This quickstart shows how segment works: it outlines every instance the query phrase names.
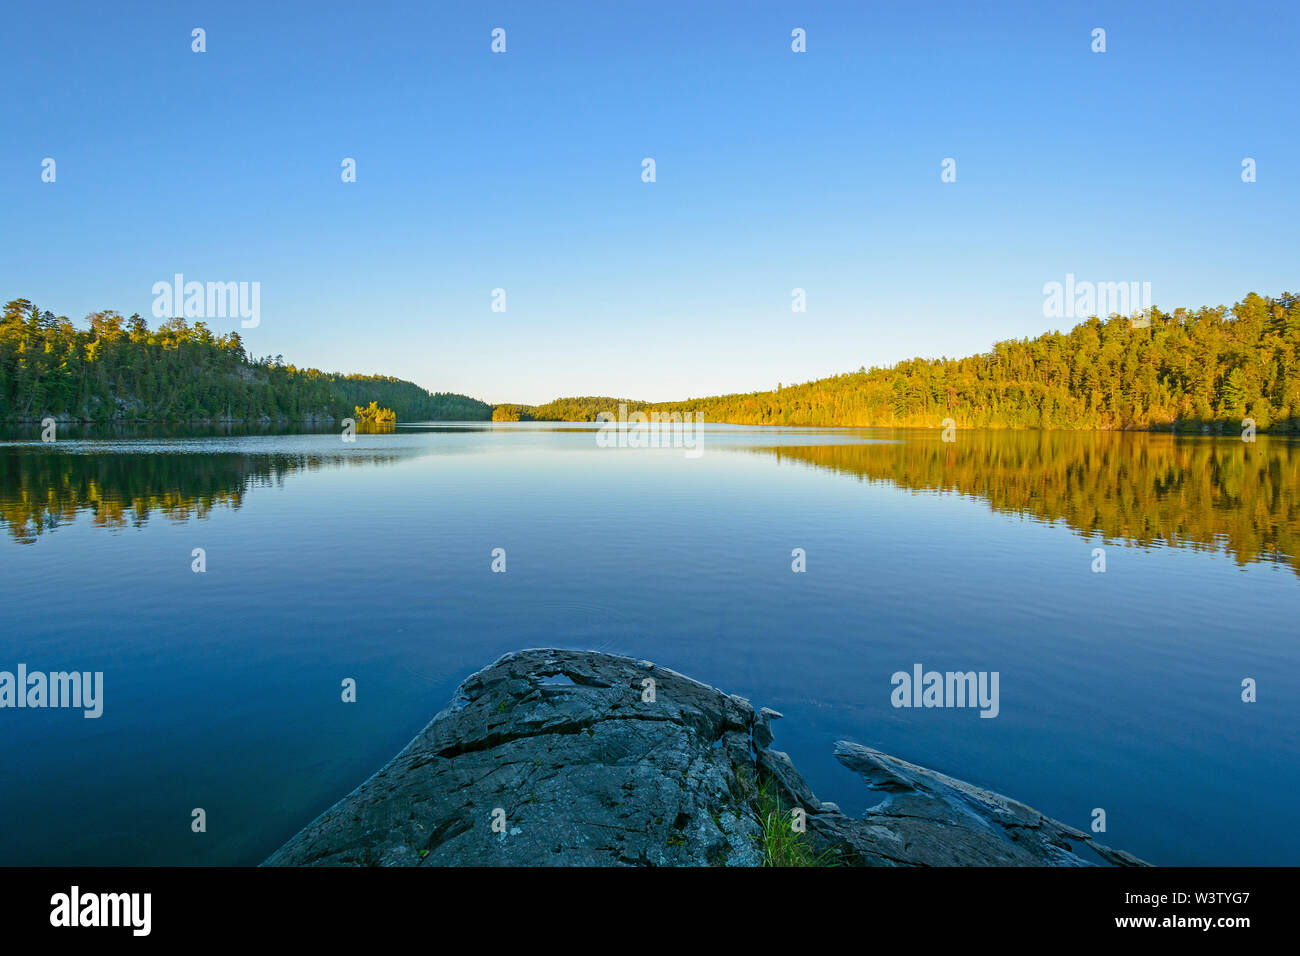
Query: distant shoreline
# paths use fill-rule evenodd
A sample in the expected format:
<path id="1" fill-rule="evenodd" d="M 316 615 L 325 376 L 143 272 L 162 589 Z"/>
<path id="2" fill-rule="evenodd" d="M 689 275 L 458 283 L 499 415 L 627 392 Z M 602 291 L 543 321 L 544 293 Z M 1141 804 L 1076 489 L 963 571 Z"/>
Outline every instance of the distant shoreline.
<path id="1" fill-rule="evenodd" d="M 335 426 L 346 420 L 328 415 L 291 419 L 279 418 L 133 419 L 98 419 L 71 417 L 64 415 L 0 419 L 0 429 L 24 426 L 39 427 L 49 418 L 60 426 L 111 427 L 146 426 L 150 427 L 291 426 Z M 1078 427 L 990 424 L 969 426 L 955 425 L 956 432 L 1007 432 L 1057 434 L 1135 434 L 1168 435 L 1183 438 L 1206 437 L 1224 437 L 1240 440 L 1241 426 L 1230 422 L 1191 422 L 1157 426 Z M 941 432 L 946 426 L 914 424 L 835 424 L 800 422 L 781 423 L 716 420 L 704 420 L 704 425 L 770 429 L 803 429 L 853 431 Z M 465 424 L 482 426 L 562 424 L 600 426 L 601 422 L 583 418 L 474 419 L 450 418 L 446 419 L 404 419 L 377 427 L 367 424 L 360 432 L 383 432 L 394 426 Z M 1300 438 L 1300 431 L 1279 428 L 1257 428 L 1257 435 L 1277 438 Z"/>

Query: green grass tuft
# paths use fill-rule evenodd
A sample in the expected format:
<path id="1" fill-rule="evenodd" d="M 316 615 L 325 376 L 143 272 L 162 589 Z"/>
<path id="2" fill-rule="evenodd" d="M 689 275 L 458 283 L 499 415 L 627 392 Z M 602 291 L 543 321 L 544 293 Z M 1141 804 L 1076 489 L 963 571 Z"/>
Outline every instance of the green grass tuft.
<path id="1" fill-rule="evenodd" d="M 773 786 L 767 780 L 758 785 L 757 799 L 759 820 L 762 832 L 763 867 L 814 867 L 835 865 L 835 854 L 831 849 L 819 855 L 814 852 L 811 841 L 807 834 L 797 832 L 791 827 L 791 813 L 783 808 Z"/>

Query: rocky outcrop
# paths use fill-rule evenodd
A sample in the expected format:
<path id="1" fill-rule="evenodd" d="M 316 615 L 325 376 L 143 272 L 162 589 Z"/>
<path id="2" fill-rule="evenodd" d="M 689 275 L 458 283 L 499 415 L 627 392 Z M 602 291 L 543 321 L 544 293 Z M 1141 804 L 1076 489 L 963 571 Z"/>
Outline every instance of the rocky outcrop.
<path id="1" fill-rule="evenodd" d="M 835 756 L 883 798 L 859 819 L 846 816 L 833 804 L 820 803 L 783 753 L 768 750 L 758 751 L 756 758 L 760 772 L 778 781 L 787 804 L 807 807 L 807 828 L 819 850 L 833 849 L 840 862 L 853 865 L 944 866 L 1075 866 L 1086 865 L 1143 866 L 1150 865 L 1127 853 L 1094 842 L 1091 835 L 1046 816 L 1017 801 L 860 745 L 842 741 L 836 743 Z"/>
<path id="2" fill-rule="evenodd" d="M 859 745 L 840 742 L 835 755 L 883 798 L 859 820 L 817 799 L 785 754 L 772 750 L 771 721 L 782 715 L 650 663 L 594 652 L 543 649 L 511 653 L 465 680 L 445 709 L 385 767 L 294 836 L 263 865 L 583 865 L 760 865 L 764 862 L 759 786 L 780 800 L 783 812 L 804 809 L 807 843 L 823 860 L 851 865 L 1145 865 L 1132 856 L 1097 844 L 1087 835 L 1012 800 Z"/>

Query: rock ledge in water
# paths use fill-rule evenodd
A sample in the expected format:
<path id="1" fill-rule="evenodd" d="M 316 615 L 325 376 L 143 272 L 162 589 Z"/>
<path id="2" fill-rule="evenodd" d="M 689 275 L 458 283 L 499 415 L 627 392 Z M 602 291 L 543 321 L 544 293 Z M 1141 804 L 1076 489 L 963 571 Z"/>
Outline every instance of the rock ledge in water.
<path id="1" fill-rule="evenodd" d="M 653 664 L 596 652 L 538 649 L 510 653 L 462 682 L 451 703 L 385 767 L 290 839 L 264 865 L 430 865 L 453 866 L 762 865 L 761 834 L 757 808 L 757 783 L 767 781 L 787 808 L 804 807 L 813 850 L 851 865 L 1146 865 L 1134 857 L 1093 842 L 1090 835 L 1053 820 L 1013 800 L 856 744 L 839 742 L 835 756 L 884 798 L 858 820 L 817 799 L 785 754 L 771 750 L 771 721 L 782 716 Z"/>

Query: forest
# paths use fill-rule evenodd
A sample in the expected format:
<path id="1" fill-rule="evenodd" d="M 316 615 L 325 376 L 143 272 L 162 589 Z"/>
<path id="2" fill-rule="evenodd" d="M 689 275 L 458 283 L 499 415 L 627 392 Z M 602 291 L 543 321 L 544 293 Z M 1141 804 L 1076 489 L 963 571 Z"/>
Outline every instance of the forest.
<path id="1" fill-rule="evenodd" d="M 1055 330 L 1030 339 L 999 341 L 987 352 L 963 358 L 918 358 L 771 390 L 662 403 L 628 402 L 628 411 L 703 412 L 706 421 L 740 424 L 881 427 L 939 427 L 949 418 L 959 427 L 1108 430 L 1241 431 L 1243 418 L 1252 418 L 1258 431 L 1300 433 L 1300 298 L 1290 292 L 1274 298 L 1251 294 L 1235 305 L 1165 312 L 1153 307 L 1136 322 L 1124 317 L 1090 318 L 1064 333 Z M 516 406 L 521 419 L 593 421 L 598 412 L 617 412 L 619 398 L 569 398 L 534 407 Z"/>
<path id="2" fill-rule="evenodd" d="M 284 363 L 281 356 L 257 358 L 248 355 L 238 332 L 215 336 L 203 321 L 166 320 L 153 329 L 137 314 L 125 318 L 115 311 L 92 312 L 84 330 L 22 298 L 7 302 L 0 318 L 0 422 L 39 421 L 45 417 L 92 422 L 305 422 L 339 420 L 375 402 L 402 421 L 489 420 L 492 406 L 463 395 L 428 391 L 411 382 L 388 376 L 329 373 Z"/>
<path id="3" fill-rule="evenodd" d="M 918 358 L 770 390 L 660 403 L 600 397 L 559 398 L 544 405 L 489 405 L 463 395 L 430 392 L 413 383 L 388 376 L 329 373 L 284 363 L 282 357 L 249 357 L 237 332 L 215 336 L 204 322 L 173 318 L 151 330 L 138 314 L 124 319 L 117 311 L 91 313 L 83 330 L 22 298 L 8 302 L 0 319 L 0 421 L 35 421 L 47 417 L 104 422 L 336 421 L 376 403 L 400 420 L 590 421 L 624 403 L 629 411 L 702 413 L 706 421 L 799 426 L 938 427 L 950 418 L 957 427 L 1110 430 L 1235 431 L 1249 418 L 1259 432 L 1300 433 L 1300 297 L 1289 292 L 1275 298 L 1251 294 L 1234 305 L 1165 312 L 1153 307 L 1136 322 L 1126 317 L 1090 318 L 1067 331 L 998 342 L 989 351 L 964 358 Z"/>

